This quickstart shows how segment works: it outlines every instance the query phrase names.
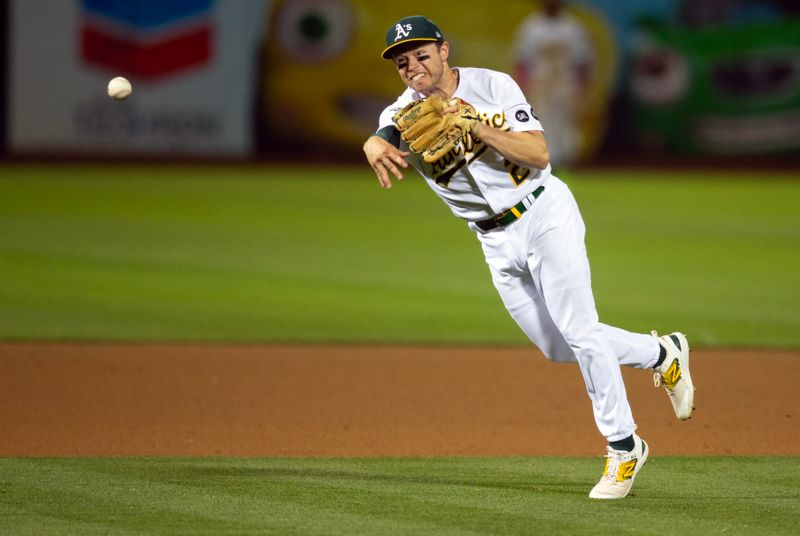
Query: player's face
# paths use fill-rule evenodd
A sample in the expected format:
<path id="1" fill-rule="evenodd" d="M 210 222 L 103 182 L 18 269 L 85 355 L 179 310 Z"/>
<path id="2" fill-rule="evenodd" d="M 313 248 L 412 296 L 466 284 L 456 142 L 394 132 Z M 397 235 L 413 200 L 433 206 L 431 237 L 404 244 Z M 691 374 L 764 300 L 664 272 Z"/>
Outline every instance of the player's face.
<path id="1" fill-rule="evenodd" d="M 440 83 L 447 68 L 448 44 L 443 42 L 439 47 L 436 43 L 425 43 L 412 48 L 404 49 L 393 55 L 393 62 L 401 78 L 407 86 L 418 92 L 427 93 L 436 88 Z"/>

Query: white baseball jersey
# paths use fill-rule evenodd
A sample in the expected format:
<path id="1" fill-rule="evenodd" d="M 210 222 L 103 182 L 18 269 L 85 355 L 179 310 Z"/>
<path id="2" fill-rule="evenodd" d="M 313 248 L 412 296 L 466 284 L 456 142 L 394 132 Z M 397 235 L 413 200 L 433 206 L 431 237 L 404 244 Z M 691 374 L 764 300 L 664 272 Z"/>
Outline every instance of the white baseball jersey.
<path id="1" fill-rule="evenodd" d="M 429 185 L 445 202 L 457 217 L 471 221 L 484 219 L 512 207 L 547 180 L 550 175 L 550 166 L 543 170 L 525 168 L 512 163 L 477 139 L 468 134 L 449 154 L 432 164 L 424 162 L 420 155 L 414 153 L 407 159 L 427 181 Z M 494 127 L 514 131 L 544 130 L 516 82 L 507 74 L 486 69 L 474 68 L 458 68 L 459 82 L 454 97 L 458 97 L 474 106 L 482 121 Z M 384 110 L 379 119 L 379 129 L 394 125 L 391 117 L 408 103 L 425 96 L 408 88 L 395 102 Z M 401 148 L 408 150 L 407 144 L 402 143 Z"/>

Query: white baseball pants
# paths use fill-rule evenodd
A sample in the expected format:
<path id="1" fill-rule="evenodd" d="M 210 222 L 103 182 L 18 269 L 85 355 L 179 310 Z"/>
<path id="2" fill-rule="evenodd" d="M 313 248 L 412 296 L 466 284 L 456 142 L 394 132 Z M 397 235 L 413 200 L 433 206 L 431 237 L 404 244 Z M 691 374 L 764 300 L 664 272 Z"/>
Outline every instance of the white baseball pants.
<path id="1" fill-rule="evenodd" d="M 620 440 L 632 434 L 636 427 L 628 401 L 619 365 L 643 368 L 654 366 L 660 350 L 656 338 L 650 335 L 636 334 L 600 323 L 592 293 L 590 269 L 584 241 L 585 226 L 574 198 L 568 186 L 552 175 L 545 184 L 545 190 L 519 220 L 505 228 L 484 232 L 470 224 L 480 240 L 495 285 L 508 311 L 531 341 L 552 361 L 579 364 L 593 408 L 595 420 L 600 433 L 610 441 Z"/>

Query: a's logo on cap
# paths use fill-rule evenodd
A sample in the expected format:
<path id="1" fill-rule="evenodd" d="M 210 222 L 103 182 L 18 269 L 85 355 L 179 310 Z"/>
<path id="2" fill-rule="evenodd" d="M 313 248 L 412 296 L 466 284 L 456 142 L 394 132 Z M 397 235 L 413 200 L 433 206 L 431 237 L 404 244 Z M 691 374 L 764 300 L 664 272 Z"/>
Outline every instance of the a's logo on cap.
<path id="1" fill-rule="evenodd" d="M 408 37 L 410 32 L 412 29 L 412 24 L 407 24 L 404 26 L 398 23 L 395 28 L 397 33 L 394 41 L 396 42 L 401 39 Z"/>
<path id="2" fill-rule="evenodd" d="M 518 110 L 515 115 L 516 119 L 521 122 L 526 122 L 529 120 L 529 116 L 527 112 L 523 110 Z"/>

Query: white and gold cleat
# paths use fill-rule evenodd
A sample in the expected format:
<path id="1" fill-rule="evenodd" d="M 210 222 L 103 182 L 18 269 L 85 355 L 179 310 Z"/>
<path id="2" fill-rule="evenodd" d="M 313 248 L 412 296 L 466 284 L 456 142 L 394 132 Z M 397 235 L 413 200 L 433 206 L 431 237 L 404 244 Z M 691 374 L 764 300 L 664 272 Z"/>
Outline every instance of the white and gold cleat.
<path id="1" fill-rule="evenodd" d="M 649 446 L 638 435 L 633 434 L 635 446 L 632 451 L 616 451 L 608 445 L 607 449 L 605 470 L 600 480 L 590 492 L 589 497 L 593 499 L 620 499 L 626 497 L 632 488 L 634 480 L 645 463 L 649 453 Z"/>
<path id="2" fill-rule="evenodd" d="M 694 398 L 695 388 L 693 384 L 689 368 L 689 347 L 686 336 L 678 332 L 659 337 L 654 330 L 653 335 L 666 350 L 666 357 L 660 366 L 655 368 L 654 381 L 656 387 L 663 385 L 671 401 L 676 416 L 681 420 L 686 420 L 690 418 L 694 409 Z"/>

